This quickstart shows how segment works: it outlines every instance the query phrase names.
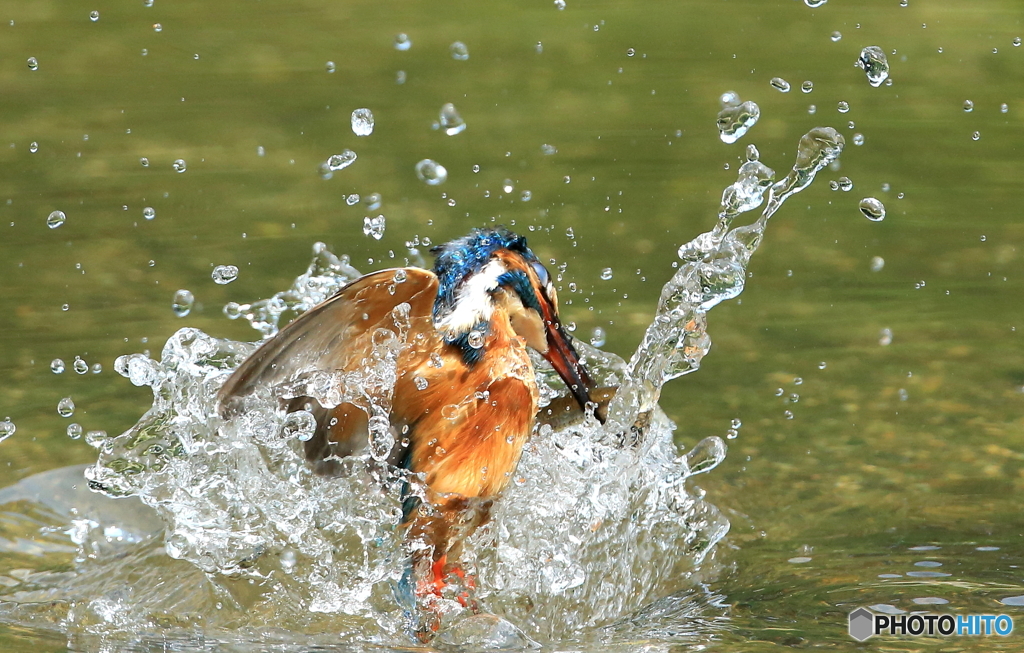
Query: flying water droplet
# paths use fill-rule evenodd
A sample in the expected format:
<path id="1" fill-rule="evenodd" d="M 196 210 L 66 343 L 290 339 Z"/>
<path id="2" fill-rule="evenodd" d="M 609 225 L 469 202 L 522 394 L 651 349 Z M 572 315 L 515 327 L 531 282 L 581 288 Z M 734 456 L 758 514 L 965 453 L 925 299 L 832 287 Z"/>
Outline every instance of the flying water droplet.
<path id="1" fill-rule="evenodd" d="M 469 52 L 467 47 L 462 41 L 454 41 L 450 47 L 450 53 L 453 59 L 460 61 L 464 61 L 469 59 Z"/>
<path id="2" fill-rule="evenodd" d="M 879 338 L 879 344 L 882 346 L 887 346 L 891 344 L 893 339 L 893 332 L 888 328 L 884 328 L 880 331 Z"/>
<path id="3" fill-rule="evenodd" d="M 837 188 L 844 192 L 848 192 L 853 189 L 853 182 L 849 178 L 844 176 L 836 180 Z"/>
<path id="4" fill-rule="evenodd" d="M 57 403 L 57 412 L 62 417 L 69 418 L 75 413 L 75 405 L 71 397 L 64 397 Z"/>
<path id="5" fill-rule="evenodd" d="M 876 256 L 872 258 L 870 266 L 871 271 L 875 272 L 879 272 L 884 268 L 885 262 L 883 258 L 879 256 Z"/>
<path id="6" fill-rule="evenodd" d="M 872 87 L 879 87 L 889 76 L 889 66 L 884 52 L 879 46 L 869 46 L 862 49 L 856 65 L 864 70 L 868 80 Z"/>
<path id="7" fill-rule="evenodd" d="M 980 140 L 981 136 L 980 131 L 974 131 L 971 136 L 972 140 L 976 141 Z"/>
<path id="8" fill-rule="evenodd" d="M 16 426 L 8 417 L 1 421 L 0 422 L 0 442 L 8 438 L 16 432 Z"/>
<path id="9" fill-rule="evenodd" d="M 303 442 L 310 440 L 314 435 L 316 428 L 316 418 L 308 411 L 304 410 L 300 410 L 288 414 L 285 419 L 282 429 L 282 433 L 286 439 L 296 439 Z"/>
<path id="10" fill-rule="evenodd" d="M 561 11 L 565 9 L 566 8 L 566 4 L 565 0 L 554 0 L 553 3 L 558 10 Z"/>
<path id="11" fill-rule="evenodd" d="M 86 374 L 88 371 L 88 365 L 80 356 L 76 356 L 72 366 L 73 369 L 77 374 L 82 375 Z"/>
<path id="12" fill-rule="evenodd" d="M 406 33 L 400 33 L 395 36 L 394 41 L 394 49 L 401 51 L 405 51 L 409 50 L 412 46 L 412 42 Z"/>
<path id="13" fill-rule="evenodd" d="M 336 65 L 334 61 L 327 61 L 325 64 L 325 69 L 327 73 L 334 73 L 336 70 Z"/>
<path id="14" fill-rule="evenodd" d="M 63 360 L 59 358 L 56 358 L 51 361 L 50 367 L 51 371 L 55 374 L 62 374 L 65 370 L 65 364 Z"/>
<path id="15" fill-rule="evenodd" d="M 372 193 L 366 197 L 365 202 L 369 210 L 375 210 L 379 209 L 382 203 L 382 196 L 378 193 Z"/>
<path id="16" fill-rule="evenodd" d="M 370 109 L 366 108 L 358 108 L 351 113 L 351 127 L 354 134 L 358 136 L 366 136 L 371 135 L 374 129 L 374 117 Z"/>
<path id="17" fill-rule="evenodd" d="M 39 65 L 38 60 L 34 57 L 29 57 L 27 60 L 27 65 L 30 70 L 34 71 L 38 69 Z"/>
<path id="18" fill-rule="evenodd" d="M 425 159 L 420 161 L 416 164 L 415 169 L 418 178 L 429 185 L 434 186 L 444 183 L 447 179 L 447 171 L 444 166 L 430 159 Z"/>
<path id="19" fill-rule="evenodd" d="M 849 112 L 850 108 L 849 104 L 844 101 L 840 101 L 837 106 L 837 110 L 841 113 L 845 113 Z"/>
<path id="20" fill-rule="evenodd" d="M 386 225 L 386 220 L 384 215 L 379 215 L 375 217 L 364 217 L 363 226 L 363 234 L 371 237 L 379 241 L 383 237 Z"/>
<path id="21" fill-rule="evenodd" d="M 816 8 L 822 6 L 827 3 L 828 0 L 804 0 L 805 5 L 812 8 Z"/>
<path id="22" fill-rule="evenodd" d="M 360 200 L 360 196 L 357 194 L 349 194 L 345 199 L 346 204 L 350 206 L 357 204 Z"/>
<path id="23" fill-rule="evenodd" d="M 861 133 L 857 133 L 853 135 L 852 141 L 854 145 L 859 146 L 863 145 L 865 141 L 865 137 Z"/>
<path id="24" fill-rule="evenodd" d="M 155 210 L 151 207 L 144 207 L 142 214 L 145 220 L 153 220 L 156 216 Z"/>
<path id="25" fill-rule="evenodd" d="M 604 329 L 600 327 L 594 327 L 591 333 L 590 340 L 590 344 L 595 347 L 602 347 L 606 342 L 606 333 Z"/>
<path id="26" fill-rule="evenodd" d="M 807 93 L 812 93 L 814 85 L 812 81 L 808 80 L 801 83 L 801 91 L 806 94 Z"/>
<path id="27" fill-rule="evenodd" d="M 968 99 L 964 101 L 963 106 L 963 110 L 968 113 L 973 111 L 974 107 L 974 102 Z"/>
<path id="28" fill-rule="evenodd" d="M 64 224 L 66 220 L 66 216 L 64 212 L 56 209 L 55 211 L 51 212 L 47 218 L 47 226 L 51 229 L 57 228 Z"/>
<path id="29" fill-rule="evenodd" d="M 506 179 L 503 181 L 502 188 L 503 192 L 507 194 L 511 193 L 514 189 L 514 185 L 512 179 Z"/>
<path id="30" fill-rule="evenodd" d="M 770 85 L 777 90 L 783 93 L 788 93 L 791 89 L 791 85 L 785 80 L 779 77 L 775 77 L 770 80 Z"/>
<path id="31" fill-rule="evenodd" d="M 885 208 L 881 201 L 872 197 L 868 197 L 861 200 L 859 204 L 859 208 L 862 214 L 871 221 L 882 221 L 885 217 Z"/>
<path id="32" fill-rule="evenodd" d="M 95 10 L 90 12 L 89 17 L 92 22 L 96 22 L 100 19 L 100 15 L 99 11 L 95 11 Z"/>
<path id="33" fill-rule="evenodd" d="M 550 156 L 556 154 L 557 154 L 558 150 L 556 146 L 549 144 L 541 144 L 541 149 L 542 153 L 546 156 Z"/>
<path id="34" fill-rule="evenodd" d="M 613 278 L 613 269 L 609 267 L 603 269 L 599 277 L 603 280 L 609 280 Z"/>
<path id="35" fill-rule="evenodd" d="M 327 169 L 333 172 L 343 169 L 354 163 L 357 158 L 356 153 L 349 149 L 345 149 L 339 154 L 331 155 L 326 162 Z"/>
<path id="36" fill-rule="evenodd" d="M 717 125 L 720 132 L 720 138 L 724 143 L 731 144 L 743 137 L 759 118 L 760 113 L 758 105 L 750 100 L 735 106 L 727 106 L 720 111 L 717 118 Z"/>
<path id="37" fill-rule="evenodd" d="M 424 378 L 420 376 L 414 376 L 413 381 L 416 389 L 421 391 L 426 389 L 429 385 L 428 381 Z"/>
<path id="38" fill-rule="evenodd" d="M 193 293 L 186 289 L 179 289 L 174 295 L 172 305 L 172 310 L 177 317 L 184 317 L 189 314 L 194 304 L 194 297 Z"/>
<path id="39" fill-rule="evenodd" d="M 1020 36 L 1016 37 L 1012 40 L 1013 47 L 1017 47 L 1021 46 L 1022 42 L 1022 40 Z"/>
<path id="40" fill-rule="evenodd" d="M 471 330 L 467 337 L 467 344 L 474 349 L 480 349 L 484 344 L 484 334 L 478 330 Z"/>
<path id="41" fill-rule="evenodd" d="M 186 161 L 183 159 L 177 159 L 172 163 L 172 167 L 174 171 L 180 174 L 186 172 Z"/>
<path id="42" fill-rule="evenodd" d="M 66 431 L 67 435 L 70 439 L 77 440 L 81 438 L 83 433 L 83 428 L 80 424 L 76 423 L 72 423 L 68 425 Z"/>
<path id="43" fill-rule="evenodd" d="M 441 108 L 439 114 L 439 125 L 444 131 L 446 135 L 450 136 L 458 134 L 462 132 L 466 129 L 466 124 L 460 114 L 452 103 L 446 103 Z"/>
<path id="44" fill-rule="evenodd" d="M 237 279 L 239 271 L 237 267 L 233 265 L 218 265 L 212 270 L 211 277 L 214 282 L 219 285 L 225 285 L 230 283 Z"/>
<path id="45" fill-rule="evenodd" d="M 30 143 L 29 148 L 30 153 L 35 153 L 38 151 L 39 147 L 38 143 L 34 141 Z"/>
<path id="46" fill-rule="evenodd" d="M 140 160 L 140 164 L 144 167 L 149 167 L 150 162 L 149 161 L 147 157 L 141 157 Z"/>
<path id="47" fill-rule="evenodd" d="M 719 99 L 721 108 L 734 107 L 739 106 L 741 102 L 740 96 L 735 91 L 727 91 L 722 94 Z"/>
<path id="48" fill-rule="evenodd" d="M 834 31 L 831 35 L 830 37 L 833 42 L 837 42 L 841 40 L 842 36 L 841 32 L 837 31 Z"/>
<path id="49" fill-rule="evenodd" d="M 526 202 L 526 201 L 530 201 L 532 198 L 532 192 L 529 190 L 524 190 L 521 194 L 521 201 Z"/>

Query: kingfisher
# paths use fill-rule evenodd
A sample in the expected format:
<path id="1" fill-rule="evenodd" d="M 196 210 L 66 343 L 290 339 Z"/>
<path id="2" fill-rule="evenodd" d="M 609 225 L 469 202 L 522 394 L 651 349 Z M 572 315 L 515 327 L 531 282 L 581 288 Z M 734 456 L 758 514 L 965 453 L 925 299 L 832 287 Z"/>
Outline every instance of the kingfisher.
<path id="1" fill-rule="evenodd" d="M 402 527 L 410 550 L 417 597 L 440 594 L 450 573 L 463 576 L 456 563 L 464 539 L 489 518 L 491 506 L 509 483 L 534 426 L 539 404 L 538 386 L 528 347 L 542 355 L 567 385 L 573 402 L 586 411 L 596 387 L 559 318 L 556 289 L 546 268 L 527 245 L 526 239 L 502 227 L 479 229 L 430 251 L 437 256 L 433 270 L 411 267 L 381 270 L 356 279 L 325 301 L 299 316 L 264 343 L 231 374 L 217 396 L 223 413 L 230 414 L 242 396 L 289 386 L 292 396 L 284 400 L 288 412 L 307 410 L 315 417 L 315 432 L 305 445 L 306 458 L 320 474 L 337 473 L 342 457 L 373 451 L 374 441 L 385 428 L 383 442 L 392 446 L 374 457 L 419 476 L 423 480 L 418 494 L 405 490 Z M 325 378 L 338 403 L 326 407 L 311 395 L 322 395 Z M 378 381 L 366 381 L 386 367 L 390 356 L 394 376 Z M 306 394 L 301 388 L 321 388 Z"/>

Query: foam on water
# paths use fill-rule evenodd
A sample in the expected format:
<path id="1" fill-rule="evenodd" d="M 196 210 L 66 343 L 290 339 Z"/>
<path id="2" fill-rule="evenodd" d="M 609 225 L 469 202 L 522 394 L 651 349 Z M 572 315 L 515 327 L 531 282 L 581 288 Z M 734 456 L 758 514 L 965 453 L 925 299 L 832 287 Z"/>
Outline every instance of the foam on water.
<path id="1" fill-rule="evenodd" d="M 309 413 L 284 414 L 275 395 L 310 395 L 331 406 L 361 393 L 373 412 L 370 431 L 392 436 L 386 422 L 398 351 L 403 346 L 402 311 L 397 309 L 395 332 L 382 330 L 367 368 L 343 379 L 318 374 L 247 400 L 242 414 L 227 421 L 219 415 L 215 394 L 234 368 L 256 348 L 254 344 L 218 339 L 193 328 L 183 328 L 168 339 L 158 361 L 141 354 L 119 357 L 114 368 L 134 384 L 153 388 L 153 404 L 137 424 L 121 435 L 90 434 L 87 441 L 99 450 L 98 461 L 85 472 L 90 488 L 160 517 L 163 528 L 72 512 L 73 571 L 4 591 L 14 608 L 4 611 L 6 621 L 37 622 L 42 614 L 70 634 L 145 638 L 154 633 L 201 633 L 201 638 L 337 644 L 347 642 L 406 645 L 419 618 L 402 583 L 409 557 L 400 527 L 403 484 L 421 492 L 418 477 L 382 464 L 393 441 L 372 443 L 368 454 L 344 459 L 340 476 L 318 476 L 305 461 L 302 442 L 310 436 Z M 656 404 L 663 384 L 697 369 L 708 350 L 707 311 L 742 292 L 748 261 L 762 240 L 769 217 L 841 152 L 844 138 L 831 128 L 817 128 L 802 137 L 793 169 L 779 182 L 750 145 L 736 183 L 725 189 L 716 227 L 680 247 L 681 267 L 663 289 L 656 316 L 629 362 L 580 341 L 575 343 L 598 385 L 619 387 L 603 426 L 589 414 L 543 414 L 511 483 L 492 511 L 492 520 L 470 536 L 460 561 L 476 585 L 454 583 L 432 607 L 441 620 L 438 644 L 517 649 L 555 641 L 625 642 L 643 638 L 662 627 L 661 641 L 672 639 L 684 619 L 721 616 L 723 607 L 699 587 L 730 524 L 689 479 L 718 465 L 727 453 L 723 440 L 707 437 L 683 455 L 674 446 L 674 426 Z M 360 274 L 317 242 L 309 268 L 289 288 L 264 301 L 224 307 L 229 318 L 243 317 L 266 338 L 275 334 L 286 314 L 309 310 Z M 541 357 L 533 356 L 543 403 L 559 400 L 565 385 Z M 759 219 L 749 225 L 733 227 L 734 218 L 761 205 L 768 202 Z M 468 608 L 453 598 L 463 589 L 472 593 Z"/>

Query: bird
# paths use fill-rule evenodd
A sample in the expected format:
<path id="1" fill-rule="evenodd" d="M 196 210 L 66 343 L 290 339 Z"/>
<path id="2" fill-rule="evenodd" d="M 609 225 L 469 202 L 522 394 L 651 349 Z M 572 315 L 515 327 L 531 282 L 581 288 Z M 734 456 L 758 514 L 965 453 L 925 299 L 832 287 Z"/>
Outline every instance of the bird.
<path id="1" fill-rule="evenodd" d="M 468 235 L 431 249 L 436 258 L 433 270 L 414 267 L 386 269 L 360 277 L 282 328 L 237 367 L 218 392 L 222 414 L 230 415 L 247 395 L 288 388 L 282 400 L 288 413 L 305 409 L 315 417 L 315 431 L 305 444 L 306 458 L 320 474 L 337 473 L 343 457 L 371 451 L 376 459 L 422 478 L 419 492 L 405 489 L 402 526 L 411 555 L 416 598 L 440 594 L 452 572 L 463 577 L 460 567 L 448 563 L 457 559 L 466 538 L 489 519 L 492 506 L 510 481 L 533 429 L 539 405 L 538 382 L 527 348 L 541 354 L 568 386 L 571 399 L 583 411 L 594 409 L 591 394 L 598 389 L 559 318 L 557 294 L 549 272 L 528 246 L 526 239 L 502 227 L 473 229 Z M 323 406 L 318 398 L 326 394 L 334 399 Z"/>

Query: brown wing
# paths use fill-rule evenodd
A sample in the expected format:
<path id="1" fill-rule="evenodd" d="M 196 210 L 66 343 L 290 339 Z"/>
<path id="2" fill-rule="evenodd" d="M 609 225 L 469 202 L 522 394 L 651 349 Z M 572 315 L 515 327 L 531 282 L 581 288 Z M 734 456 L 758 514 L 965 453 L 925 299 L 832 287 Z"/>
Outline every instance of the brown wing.
<path id="1" fill-rule="evenodd" d="M 395 308 L 403 303 L 409 305 L 408 319 L 411 332 L 430 328 L 432 308 L 437 292 L 438 280 L 432 272 L 416 267 L 384 270 L 361 277 L 342 289 L 332 297 L 295 319 L 262 345 L 234 371 L 217 394 L 222 414 L 229 415 L 236 411 L 240 398 L 262 389 L 269 390 L 301 379 L 317 372 L 342 373 L 358 369 L 373 350 L 373 338 L 378 329 L 396 330 Z M 360 425 L 365 429 L 365 419 L 352 419 L 350 433 L 330 432 L 330 425 L 325 423 L 333 411 L 325 410 L 307 397 L 296 397 L 288 404 L 291 411 L 311 405 L 319 427 L 313 440 L 307 443 L 307 453 L 312 457 L 315 446 L 325 447 L 327 439 L 341 441 L 357 435 Z M 356 407 L 344 404 L 337 409 L 350 412 Z M 366 444 L 353 442 L 352 450 Z"/>

